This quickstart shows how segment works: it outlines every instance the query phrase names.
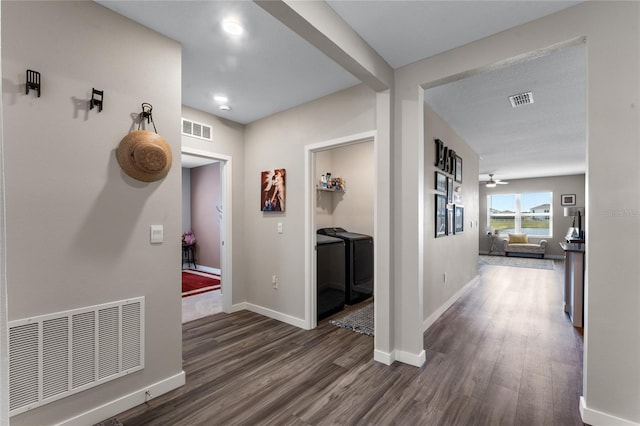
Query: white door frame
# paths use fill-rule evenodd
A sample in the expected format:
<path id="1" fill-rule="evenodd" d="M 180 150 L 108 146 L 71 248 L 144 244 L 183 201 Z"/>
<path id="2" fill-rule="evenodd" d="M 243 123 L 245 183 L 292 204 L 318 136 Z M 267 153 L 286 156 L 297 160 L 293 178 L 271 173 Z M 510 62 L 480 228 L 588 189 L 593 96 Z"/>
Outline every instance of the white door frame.
<path id="1" fill-rule="evenodd" d="M 316 143 L 305 146 L 305 329 L 309 330 L 317 327 L 317 304 L 316 291 L 317 287 L 316 276 L 317 267 L 316 262 L 316 198 L 315 153 L 343 146 L 370 141 L 374 142 L 374 152 L 376 148 L 377 131 L 366 132 L 335 139 Z M 374 268 L 378 261 L 377 249 L 374 243 Z M 374 274 L 374 303 L 376 303 L 375 295 L 378 279 Z M 377 223 L 377 206 L 374 206 L 374 224 Z M 374 226 L 374 242 L 377 231 Z"/>
<path id="2" fill-rule="evenodd" d="M 186 147 L 182 147 L 181 151 L 183 154 L 217 160 L 221 163 L 221 194 L 223 210 L 221 224 L 221 282 L 223 311 L 230 314 L 232 307 L 233 276 L 232 261 L 232 220 L 233 216 L 232 189 L 232 157 L 227 155 L 209 152 Z"/>

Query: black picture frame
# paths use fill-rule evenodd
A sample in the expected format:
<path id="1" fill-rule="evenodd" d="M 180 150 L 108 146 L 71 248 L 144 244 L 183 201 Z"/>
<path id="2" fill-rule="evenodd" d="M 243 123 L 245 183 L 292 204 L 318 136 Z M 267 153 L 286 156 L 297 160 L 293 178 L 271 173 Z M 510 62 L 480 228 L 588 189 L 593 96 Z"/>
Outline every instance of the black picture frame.
<path id="1" fill-rule="evenodd" d="M 455 205 L 454 222 L 454 234 L 459 234 L 464 232 L 464 207 L 460 205 Z"/>
<path id="2" fill-rule="evenodd" d="M 435 238 L 441 237 L 446 235 L 447 227 L 447 209 L 446 196 L 441 194 L 435 194 L 435 218 L 434 222 L 435 226 Z"/>
<path id="3" fill-rule="evenodd" d="M 436 171 L 435 174 L 435 189 L 437 192 L 446 193 L 447 189 L 447 178 L 443 173 Z"/>
<path id="4" fill-rule="evenodd" d="M 452 204 L 453 202 L 453 179 L 449 177 L 446 178 L 447 182 L 447 188 L 446 192 L 447 196 L 447 203 Z"/>
<path id="5" fill-rule="evenodd" d="M 562 194 L 561 197 L 561 205 L 564 206 L 575 206 L 576 204 L 576 194 Z"/>
<path id="6" fill-rule="evenodd" d="M 455 168 L 454 166 L 455 174 L 455 182 L 462 183 L 463 162 L 463 161 L 461 157 L 456 155 L 455 158 Z"/>
<path id="7" fill-rule="evenodd" d="M 454 210 L 452 205 L 448 205 L 447 208 L 447 235 L 453 235 L 454 233 Z"/>

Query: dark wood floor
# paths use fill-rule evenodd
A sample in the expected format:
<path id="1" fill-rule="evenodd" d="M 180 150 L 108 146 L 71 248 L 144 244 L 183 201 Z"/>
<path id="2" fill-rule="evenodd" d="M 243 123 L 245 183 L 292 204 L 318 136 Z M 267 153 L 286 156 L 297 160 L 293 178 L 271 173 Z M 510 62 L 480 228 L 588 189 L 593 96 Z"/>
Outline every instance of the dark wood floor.
<path id="1" fill-rule="evenodd" d="M 555 271 L 482 265 L 480 283 L 471 289 L 424 334 L 427 361 L 421 369 L 397 363 L 387 366 L 372 361 L 373 338 L 332 326 L 324 319 L 314 331 L 306 331 L 248 312 L 221 314 L 187 323 L 183 325 L 185 386 L 117 416 L 124 425 L 222 425 L 233 424 L 314 425 L 318 424 L 425 425 L 581 425 L 578 409 L 582 386 L 582 336 L 579 329 L 574 329 L 562 311 L 562 264 L 557 262 Z"/>

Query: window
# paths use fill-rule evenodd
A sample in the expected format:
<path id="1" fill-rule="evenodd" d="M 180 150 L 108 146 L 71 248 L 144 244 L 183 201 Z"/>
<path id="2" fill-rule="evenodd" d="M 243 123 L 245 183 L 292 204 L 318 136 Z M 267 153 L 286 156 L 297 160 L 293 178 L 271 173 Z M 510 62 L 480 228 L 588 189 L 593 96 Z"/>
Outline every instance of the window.
<path id="1" fill-rule="evenodd" d="M 535 193 L 501 194 L 487 196 L 487 227 L 498 230 L 502 233 L 524 233 L 530 236 L 552 238 L 552 192 L 537 192 Z"/>

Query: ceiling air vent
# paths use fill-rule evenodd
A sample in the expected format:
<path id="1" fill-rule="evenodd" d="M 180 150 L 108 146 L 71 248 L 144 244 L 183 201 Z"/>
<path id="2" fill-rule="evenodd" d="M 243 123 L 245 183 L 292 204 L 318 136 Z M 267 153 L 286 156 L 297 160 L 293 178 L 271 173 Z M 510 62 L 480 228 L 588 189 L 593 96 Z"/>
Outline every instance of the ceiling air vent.
<path id="1" fill-rule="evenodd" d="M 523 93 L 510 96 L 509 99 L 513 108 L 521 106 L 534 103 L 532 95 L 532 92 L 525 92 L 527 93 Z"/>
<path id="2" fill-rule="evenodd" d="M 205 140 L 212 141 L 212 130 L 211 126 L 210 126 L 190 120 L 182 118 L 182 134 Z"/>

